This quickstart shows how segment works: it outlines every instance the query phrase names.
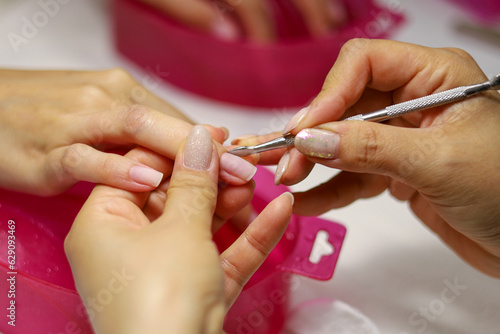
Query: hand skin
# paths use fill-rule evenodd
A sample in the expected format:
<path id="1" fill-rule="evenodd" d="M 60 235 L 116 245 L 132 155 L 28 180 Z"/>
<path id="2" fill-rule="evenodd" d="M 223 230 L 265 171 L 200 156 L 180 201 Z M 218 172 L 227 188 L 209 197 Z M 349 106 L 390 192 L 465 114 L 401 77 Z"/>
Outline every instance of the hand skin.
<path id="1" fill-rule="evenodd" d="M 391 41 L 358 39 L 346 43 L 325 82 L 322 91 L 311 104 L 308 112 L 302 117 L 293 117 L 287 127 L 295 135 L 305 128 L 325 129 L 329 135 L 333 157 L 325 159 L 311 157 L 319 149 L 309 140 L 296 140 L 296 147 L 291 150 L 288 166 L 280 166 L 284 173 L 276 178 L 286 184 L 294 184 L 306 177 L 315 162 L 343 171 L 328 182 L 308 191 L 295 194 L 294 213 L 306 215 L 315 215 L 350 204 L 358 199 L 376 196 L 386 189 L 397 199 L 409 202 L 411 209 L 421 220 L 470 265 L 491 276 L 500 277 L 500 175 L 497 170 L 500 165 L 500 145 L 497 136 L 500 126 L 500 94 L 492 90 L 463 101 L 399 117 L 383 124 L 355 121 L 333 122 L 346 117 L 379 109 L 386 106 L 456 87 L 483 82 L 488 79 L 473 59 L 465 51 L 454 49 L 437 49 Z M 261 159 L 268 163 L 276 163 L 283 152 L 261 154 Z M 261 141 L 259 137 L 236 142 L 243 145 Z"/>
<path id="2" fill-rule="evenodd" d="M 214 210 L 216 204 L 219 162 L 218 154 L 205 128 L 197 126 L 179 150 L 170 182 L 149 193 L 134 193 L 102 185 L 96 187 L 78 215 L 65 241 L 65 248 L 75 279 L 77 289 L 93 316 L 91 320 L 96 332 L 109 334 L 118 333 L 180 333 L 222 333 L 222 325 L 225 314 L 236 298 L 245 284 L 279 240 L 284 232 L 292 211 L 293 197 L 288 193 L 282 195 L 269 204 L 232 246 L 220 255 L 212 239 L 212 230 Z M 157 154 L 143 149 L 134 149 L 126 156 L 168 174 L 169 170 L 169 161 Z M 102 290 L 109 289 L 111 282 L 116 283 L 116 272 L 128 278 L 122 289 L 114 294 L 110 304 L 100 306 L 98 311 L 90 305 Z M 195 146 L 205 146 L 202 160 L 209 163 L 202 167 L 196 161 L 193 166 L 192 155 L 185 153 Z M 193 138 L 209 138 L 204 144 L 193 143 Z M 165 209 L 160 214 L 152 216 L 148 213 L 160 207 Z M 167 191 L 166 195 L 158 196 L 152 196 L 157 192 Z"/>
<path id="3" fill-rule="evenodd" d="M 198 30 L 213 34 L 223 39 L 232 40 L 239 39 L 241 34 L 251 41 L 259 43 L 268 43 L 274 41 L 276 36 L 275 27 L 266 0 L 219 0 L 211 1 L 189 0 L 140 0 L 157 8 L 178 21 Z M 347 15 L 343 6 L 339 0 L 292 0 L 293 4 L 302 15 L 306 25 L 313 37 L 321 37 L 333 32 L 341 24 L 346 20 Z M 242 32 L 235 21 L 230 18 L 233 13 L 244 31 Z"/>
<path id="4" fill-rule="evenodd" d="M 2 138 L 0 145 L 0 187 L 40 195 L 54 195 L 63 192 L 78 181 L 86 181 L 106 184 L 132 191 L 150 191 L 157 186 L 162 177 L 160 173 L 138 162 L 107 151 L 112 150 L 128 151 L 135 146 L 143 146 L 173 159 L 181 142 L 192 128 L 191 121 L 170 105 L 151 93 L 123 70 L 115 69 L 100 72 L 0 70 L 0 131 Z M 222 143 L 227 135 L 225 129 L 207 126 L 215 140 Z M 247 182 L 236 180 L 224 173 L 223 182 L 239 186 Z M 149 77 L 147 84 L 152 86 L 154 78 Z M 220 155 L 226 150 L 217 144 Z"/>

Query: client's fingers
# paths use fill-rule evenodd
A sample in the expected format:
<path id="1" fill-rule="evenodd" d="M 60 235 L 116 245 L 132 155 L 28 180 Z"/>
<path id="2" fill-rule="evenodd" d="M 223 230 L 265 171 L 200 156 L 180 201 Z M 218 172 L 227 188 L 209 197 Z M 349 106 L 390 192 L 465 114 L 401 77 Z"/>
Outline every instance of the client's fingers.
<path id="1" fill-rule="evenodd" d="M 57 189 L 52 189 L 55 193 L 74 184 L 79 181 L 86 181 L 94 183 L 101 183 L 126 190 L 138 192 L 150 191 L 159 185 L 163 177 L 163 174 L 147 165 L 138 162 L 138 160 L 129 158 L 130 155 L 124 156 L 99 151 L 90 146 L 83 144 L 74 144 L 69 146 L 59 148 L 50 152 L 45 162 L 45 178 L 52 180 Z"/>
<path id="2" fill-rule="evenodd" d="M 211 231 L 212 219 L 216 204 L 219 162 L 218 156 L 212 139 L 208 131 L 202 126 L 195 126 L 180 149 L 175 162 L 174 168 L 167 193 L 167 198 L 163 215 L 158 219 L 158 223 L 163 224 L 184 224 L 200 230 Z"/>
<path id="3" fill-rule="evenodd" d="M 242 289 L 253 273 L 257 270 L 280 239 L 286 228 L 292 213 L 293 198 L 290 193 L 284 193 L 269 204 L 254 221 L 233 244 L 225 251 L 220 256 L 222 267 L 225 273 L 225 285 L 228 307 L 232 304 Z"/>

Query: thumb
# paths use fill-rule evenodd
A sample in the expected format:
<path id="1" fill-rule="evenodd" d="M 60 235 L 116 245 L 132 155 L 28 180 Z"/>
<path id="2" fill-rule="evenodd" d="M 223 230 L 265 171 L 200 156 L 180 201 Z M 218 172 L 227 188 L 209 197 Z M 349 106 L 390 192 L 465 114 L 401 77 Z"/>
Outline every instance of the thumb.
<path id="1" fill-rule="evenodd" d="M 219 167 L 219 161 L 218 154 L 209 132 L 205 127 L 197 124 L 191 131 L 183 145 L 182 144 L 176 156 L 174 168 L 167 193 L 167 198 L 163 215 L 158 220 L 163 223 L 171 223 L 198 224 L 210 231 L 217 198 L 217 187 Z"/>
<path id="2" fill-rule="evenodd" d="M 305 129 L 298 133 L 295 140 L 295 147 L 302 153 L 310 157 L 315 162 L 334 168 L 355 172 L 379 174 L 390 176 L 417 187 L 419 183 L 429 178 L 436 169 L 433 165 L 436 161 L 438 144 L 442 142 L 442 129 L 432 128 L 404 128 L 371 122 L 357 121 L 344 121 L 323 124 L 315 128 Z"/>

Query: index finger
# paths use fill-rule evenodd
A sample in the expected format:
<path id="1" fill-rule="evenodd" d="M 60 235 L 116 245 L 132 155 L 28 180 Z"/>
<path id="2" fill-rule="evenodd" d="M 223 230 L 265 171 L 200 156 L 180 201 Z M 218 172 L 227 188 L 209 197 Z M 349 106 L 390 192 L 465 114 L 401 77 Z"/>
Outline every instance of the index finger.
<path id="1" fill-rule="evenodd" d="M 287 125 L 284 132 L 298 133 L 301 129 L 313 127 L 320 124 L 337 120 L 361 98 L 366 88 L 370 88 L 381 92 L 392 92 L 392 102 L 397 103 L 460 85 L 483 81 L 485 77 L 479 77 L 478 65 L 465 52 L 449 49 L 435 49 L 413 44 L 386 40 L 377 40 L 355 39 L 349 41 L 343 46 L 335 63 L 327 77 L 321 91 L 308 108 L 293 117 Z"/>

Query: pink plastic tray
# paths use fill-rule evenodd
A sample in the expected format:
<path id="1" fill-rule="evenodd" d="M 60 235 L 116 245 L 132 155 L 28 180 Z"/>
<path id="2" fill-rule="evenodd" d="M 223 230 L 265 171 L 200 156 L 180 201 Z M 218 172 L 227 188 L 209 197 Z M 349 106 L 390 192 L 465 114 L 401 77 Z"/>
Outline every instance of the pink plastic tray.
<path id="1" fill-rule="evenodd" d="M 269 0 L 275 17 L 279 39 L 277 43 L 270 45 L 258 45 L 242 41 L 230 42 L 189 29 L 177 23 L 154 9 L 135 0 L 113 0 L 114 35 L 117 49 L 124 55 L 148 71 L 182 88 L 207 97 L 238 104 L 262 107 L 296 107 L 306 104 L 319 92 L 326 75 L 333 64 L 342 45 L 348 40 L 356 37 L 371 38 L 386 38 L 402 20 L 402 16 L 377 6 L 370 0 L 344 0 L 350 20 L 339 32 L 321 39 L 313 39 L 308 36 L 303 21 L 291 4 L 291 0 Z"/>
<path id="2" fill-rule="evenodd" d="M 2 280 L 15 275 L 15 298 L 8 298 L 5 288 L 0 296 L 0 307 L 5 313 L 11 300 L 15 300 L 15 327 L 9 325 L 5 318 L 0 323 L 0 332 L 7 334 L 46 333 L 92 333 L 83 304 L 75 289 L 70 267 L 64 255 L 63 242 L 73 220 L 91 190 L 92 185 L 81 183 L 63 195 L 51 198 L 43 198 L 0 190 L 0 276 Z M 294 273 L 322 280 L 331 279 L 338 257 L 346 229 L 339 224 L 319 219 L 294 216 L 284 237 L 245 287 L 226 317 L 225 330 L 230 333 L 276 334 L 282 326 L 289 308 L 290 274 Z M 285 191 L 286 187 L 273 187 L 273 174 L 260 168 L 255 178 L 257 185 L 256 194 L 252 203 L 258 212 L 273 198 Z M 335 251 L 315 264 L 308 261 L 318 231 L 325 231 L 329 234 L 328 241 Z M 224 249 L 239 234 L 226 225 L 217 233 L 215 239 L 220 249 Z M 10 269 L 7 251 L 7 241 L 9 234 L 9 221 L 15 222 L 15 267 Z"/>
<path id="3" fill-rule="evenodd" d="M 453 2 L 463 7 L 470 13 L 475 16 L 479 20 L 488 24 L 500 23 L 500 0 L 447 0 Z"/>

